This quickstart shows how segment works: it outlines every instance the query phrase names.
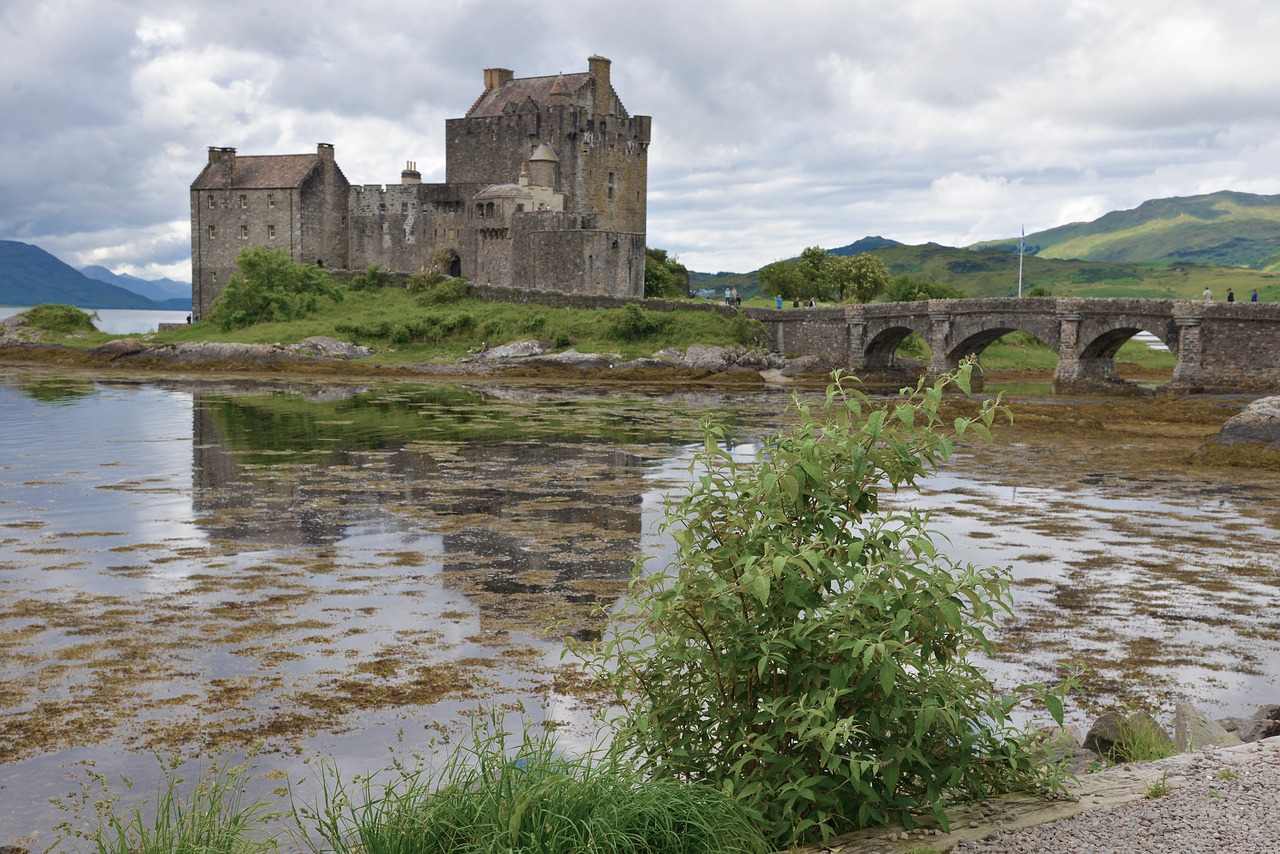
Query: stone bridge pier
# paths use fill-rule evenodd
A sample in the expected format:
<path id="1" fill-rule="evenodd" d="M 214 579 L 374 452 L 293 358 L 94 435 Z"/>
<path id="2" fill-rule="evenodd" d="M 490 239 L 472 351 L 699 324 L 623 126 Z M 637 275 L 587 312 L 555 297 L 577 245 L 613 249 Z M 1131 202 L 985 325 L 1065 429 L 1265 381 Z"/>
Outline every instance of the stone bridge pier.
<path id="1" fill-rule="evenodd" d="M 815 355 L 871 381 L 883 379 L 913 381 L 921 372 L 933 377 L 955 368 L 968 355 L 979 355 L 996 340 L 1013 331 L 1027 332 L 1059 353 L 1053 382 L 1055 393 L 1125 393 L 1139 390 L 1117 376 L 1115 357 L 1121 346 L 1141 331 L 1159 338 L 1177 358 L 1168 393 L 1221 392 L 1275 393 L 1280 390 L 1280 304 L 1221 303 L 1139 299 L 1025 298 L 942 300 L 910 303 L 882 303 L 814 309 L 749 310 L 749 315 L 765 323 L 774 350 L 788 356 Z M 927 341 L 932 352 L 928 365 L 909 364 L 895 356 L 900 345 L 912 332 Z"/>

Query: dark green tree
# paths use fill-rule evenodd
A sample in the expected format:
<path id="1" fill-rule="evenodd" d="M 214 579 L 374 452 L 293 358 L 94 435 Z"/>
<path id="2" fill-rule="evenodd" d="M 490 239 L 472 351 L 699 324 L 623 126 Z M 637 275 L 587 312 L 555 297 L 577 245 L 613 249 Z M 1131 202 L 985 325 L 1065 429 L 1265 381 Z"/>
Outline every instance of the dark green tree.
<path id="1" fill-rule="evenodd" d="M 689 297 L 690 277 L 688 269 L 673 256 L 669 256 L 666 250 L 647 247 L 644 280 L 644 297 L 649 298 L 661 298 L 676 299 Z"/>
<path id="2" fill-rule="evenodd" d="M 883 294 L 886 300 L 892 302 L 900 302 L 921 301 L 933 299 L 955 299 L 964 298 L 968 295 L 958 288 L 925 277 L 919 278 L 903 273 L 891 279 Z"/>
<path id="3" fill-rule="evenodd" d="M 238 329 L 259 323 L 285 321 L 300 318 L 311 312 L 323 297 L 341 302 L 342 293 L 326 270 L 317 266 L 295 262 L 283 248 L 252 247 L 242 251 L 237 259 L 237 271 L 231 275 L 223 292 L 214 302 L 207 319 L 224 330 Z"/>

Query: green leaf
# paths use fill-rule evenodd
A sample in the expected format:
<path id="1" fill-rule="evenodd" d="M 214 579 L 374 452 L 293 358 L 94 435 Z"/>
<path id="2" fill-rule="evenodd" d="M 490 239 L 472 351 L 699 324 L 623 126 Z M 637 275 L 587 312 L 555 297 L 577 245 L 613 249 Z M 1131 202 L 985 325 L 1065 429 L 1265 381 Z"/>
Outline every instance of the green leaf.
<path id="1" fill-rule="evenodd" d="M 1058 726 L 1062 726 L 1064 721 L 1064 713 L 1063 704 L 1061 698 L 1053 694 L 1046 694 L 1043 698 L 1046 707 Z"/>

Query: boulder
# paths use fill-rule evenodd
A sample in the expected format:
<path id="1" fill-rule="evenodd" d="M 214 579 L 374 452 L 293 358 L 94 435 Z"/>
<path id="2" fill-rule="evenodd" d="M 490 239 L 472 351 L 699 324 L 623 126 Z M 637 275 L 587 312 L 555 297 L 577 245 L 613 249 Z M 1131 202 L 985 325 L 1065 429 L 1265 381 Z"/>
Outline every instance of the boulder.
<path id="1" fill-rule="evenodd" d="M 1218 745 L 1222 746 L 1240 743 L 1241 739 L 1218 723 L 1207 718 L 1202 712 L 1189 702 L 1180 701 L 1175 704 L 1174 719 L 1174 743 L 1179 752 L 1191 752 L 1209 745 Z"/>
<path id="2" fill-rule="evenodd" d="M 374 353 L 372 348 L 359 345 L 325 336 L 311 336 L 287 347 L 288 351 L 334 359 L 352 359 L 368 357 Z"/>
<path id="3" fill-rule="evenodd" d="M 1280 735 L 1280 706 L 1263 706 L 1258 709 L 1251 718 L 1230 718 L 1220 721 L 1225 729 L 1233 733 L 1243 742 L 1252 742 Z"/>
<path id="4" fill-rule="evenodd" d="M 1090 729 L 1083 742 L 1084 748 L 1115 761 L 1130 761 L 1131 757 L 1125 755 L 1126 746 L 1131 746 L 1134 742 L 1143 743 L 1149 742 L 1166 746 L 1171 753 L 1174 745 L 1168 734 L 1155 719 L 1145 712 L 1135 711 L 1127 714 L 1120 712 L 1108 712 L 1099 717 Z"/>
<path id="5" fill-rule="evenodd" d="M 1228 420 L 1223 426 L 1214 441 L 1220 446 L 1229 447 L 1240 445 L 1262 445 L 1266 450 L 1280 451 L 1280 396 L 1273 396 L 1256 400 L 1247 406 L 1242 412 Z"/>
<path id="6" fill-rule="evenodd" d="M 479 361 L 497 361 L 507 359 L 525 358 L 542 355 L 550 350 L 551 346 L 545 342 L 527 340 L 511 342 L 507 344 L 485 350 L 476 357 Z"/>
<path id="7" fill-rule="evenodd" d="M 133 355 L 145 351 L 149 345 L 133 337 L 113 340 L 96 348 L 91 352 L 113 358 L 120 356 Z"/>
<path id="8" fill-rule="evenodd" d="M 718 371 L 724 370 L 733 361 L 732 357 L 724 347 L 709 347 L 693 346 L 686 351 L 681 362 L 687 367 L 695 369 Z"/>

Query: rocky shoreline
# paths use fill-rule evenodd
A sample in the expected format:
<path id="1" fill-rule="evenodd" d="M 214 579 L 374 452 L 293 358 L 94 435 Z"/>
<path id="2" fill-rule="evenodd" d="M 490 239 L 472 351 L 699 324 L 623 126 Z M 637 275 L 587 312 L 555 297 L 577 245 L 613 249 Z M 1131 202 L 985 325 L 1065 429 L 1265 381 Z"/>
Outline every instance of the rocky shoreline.
<path id="1" fill-rule="evenodd" d="M 1232 852 L 1268 854 L 1280 847 L 1280 753 L 1280 705 L 1261 706 L 1251 717 L 1211 721 L 1187 702 L 1177 704 L 1172 736 L 1145 713 L 1106 713 L 1099 718 L 1082 741 L 1071 729 L 1047 731 L 1045 747 L 1077 775 L 1077 781 L 1057 796 L 1015 793 L 947 811 L 951 827 L 945 831 L 926 817 L 911 831 L 901 825 L 867 828 L 792 854 L 898 854 L 928 850 L 1004 854 L 1039 852 L 1178 852 Z M 1179 752 L 1164 759 L 1104 767 L 1103 756 L 1115 746 L 1118 730 L 1124 726 L 1149 728 L 1148 733 Z"/>

